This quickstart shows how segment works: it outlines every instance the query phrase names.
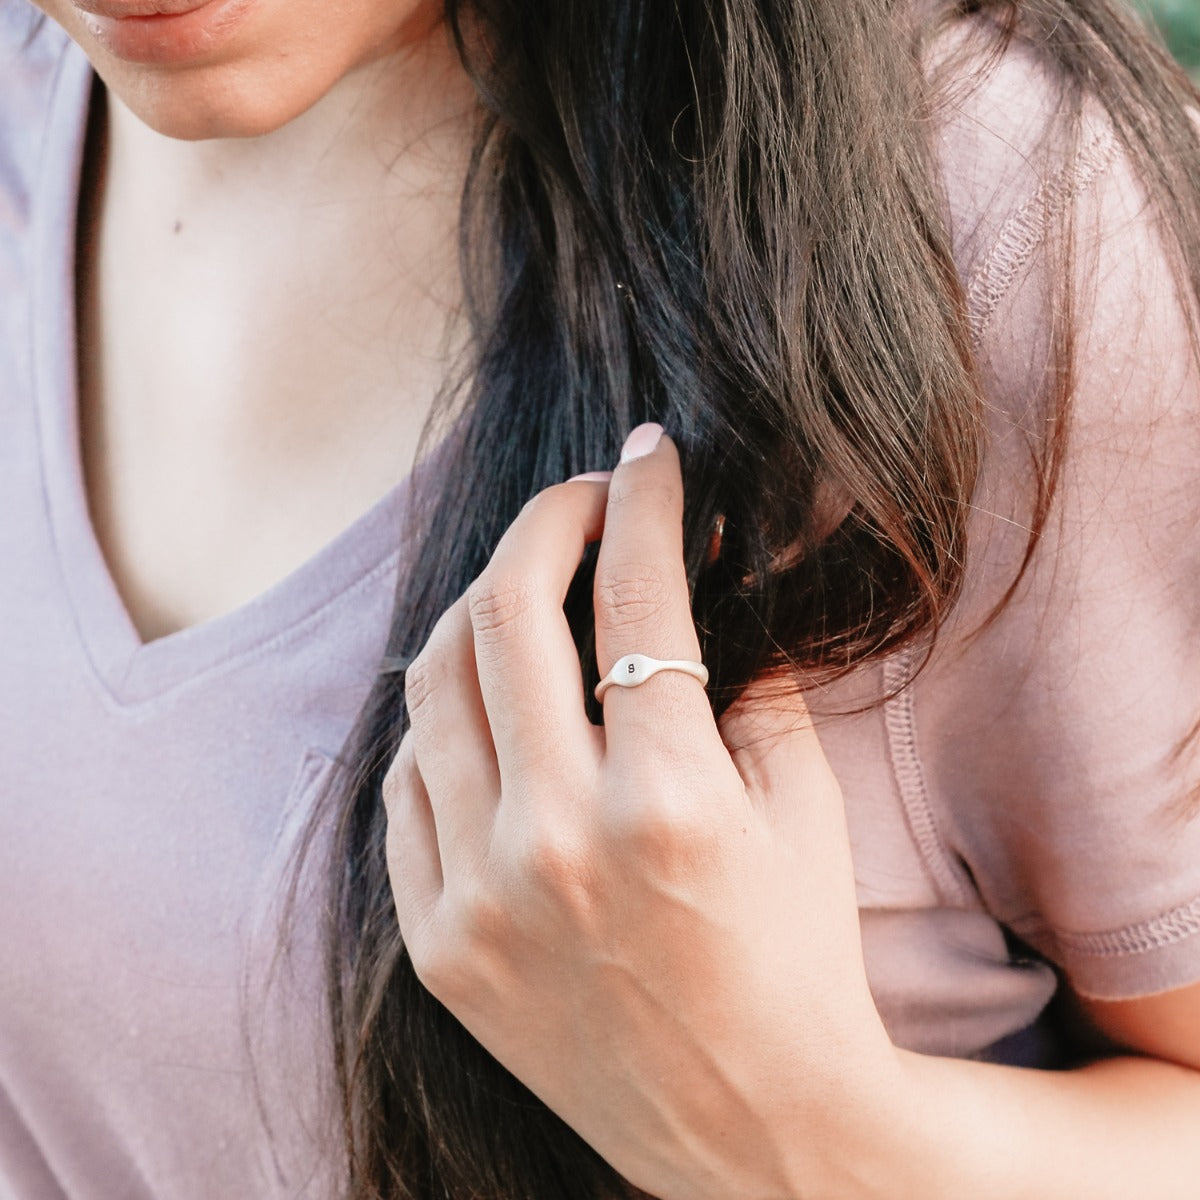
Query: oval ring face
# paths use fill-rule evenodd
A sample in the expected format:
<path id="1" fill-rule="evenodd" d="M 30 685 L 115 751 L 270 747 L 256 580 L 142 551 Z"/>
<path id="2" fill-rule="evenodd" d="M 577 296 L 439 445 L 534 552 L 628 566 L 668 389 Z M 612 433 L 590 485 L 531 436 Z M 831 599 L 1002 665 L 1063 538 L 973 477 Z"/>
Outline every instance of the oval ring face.
<path id="1" fill-rule="evenodd" d="M 610 686 L 628 688 L 637 687 L 656 674 L 662 671 L 675 671 L 690 675 L 703 685 L 707 685 L 709 674 L 707 668 L 701 663 L 688 660 L 661 660 L 638 653 L 624 655 L 615 663 L 609 673 L 600 681 L 595 690 L 596 699 L 601 700 Z"/>

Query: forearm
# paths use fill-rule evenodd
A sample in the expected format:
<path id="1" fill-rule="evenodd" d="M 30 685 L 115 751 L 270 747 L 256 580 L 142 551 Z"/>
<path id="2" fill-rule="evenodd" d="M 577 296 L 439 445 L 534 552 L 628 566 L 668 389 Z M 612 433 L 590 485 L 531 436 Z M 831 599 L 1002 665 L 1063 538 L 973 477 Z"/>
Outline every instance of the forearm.
<path id="1" fill-rule="evenodd" d="M 895 1125 L 874 1142 L 880 1157 L 868 1176 L 885 1182 L 887 1200 L 1123 1200 L 1196 1200 L 1200 1168 L 1200 1072 L 1155 1060 L 1131 1057 L 1108 1060 L 1071 1071 L 1047 1072 L 900 1053 L 900 1093 Z"/>

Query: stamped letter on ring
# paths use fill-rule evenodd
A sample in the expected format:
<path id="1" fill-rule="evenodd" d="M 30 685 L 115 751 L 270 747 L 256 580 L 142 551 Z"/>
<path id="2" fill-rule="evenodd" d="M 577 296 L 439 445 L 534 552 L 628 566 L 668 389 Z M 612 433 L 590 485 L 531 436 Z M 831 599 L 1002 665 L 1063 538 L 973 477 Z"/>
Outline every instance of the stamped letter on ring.
<path id="1" fill-rule="evenodd" d="M 636 687 L 661 671 L 677 671 L 690 675 L 705 686 L 709 678 L 708 670 L 702 663 L 688 660 L 662 660 L 635 653 L 623 656 L 613 666 L 609 673 L 600 681 L 595 690 L 595 698 L 600 701 L 609 687 L 614 685 L 627 688 Z"/>

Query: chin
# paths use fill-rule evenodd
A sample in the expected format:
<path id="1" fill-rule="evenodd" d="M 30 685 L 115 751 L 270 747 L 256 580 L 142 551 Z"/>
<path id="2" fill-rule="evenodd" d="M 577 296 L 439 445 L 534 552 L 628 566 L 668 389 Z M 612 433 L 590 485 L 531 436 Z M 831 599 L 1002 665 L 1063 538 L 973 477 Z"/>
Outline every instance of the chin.
<path id="1" fill-rule="evenodd" d="M 185 140 L 258 137 L 275 131 L 308 110 L 349 71 L 394 49 L 435 26 L 441 0 L 271 0 L 36 0 L 37 6 L 60 23 L 87 54 L 107 88 L 145 123 L 163 135 Z"/>
<path id="2" fill-rule="evenodd" d="M 97 70 L 108 89 L 150 128 L 167 137 L 189 141 L 225 138 L 254 138 L 273 133 L 301 115 L 320 99 L 326 89 L 309 77 L 303 90 L 296 87 L 297 75 L 281 72 L 278 82 L 258 72 L 249 80 L 233 69 L 189 72 L 140 72 L 132 79 L 123 71 L 108 71 L 101 67 Z"/>

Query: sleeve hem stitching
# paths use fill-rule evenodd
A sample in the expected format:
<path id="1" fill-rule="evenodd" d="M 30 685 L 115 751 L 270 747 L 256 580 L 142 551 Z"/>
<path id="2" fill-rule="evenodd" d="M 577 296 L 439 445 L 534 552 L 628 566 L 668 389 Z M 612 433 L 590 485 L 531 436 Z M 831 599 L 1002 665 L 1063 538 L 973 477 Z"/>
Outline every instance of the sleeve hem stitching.
<path id="1" fill-rule="evenodd" d="M 1044 934 L 1067 957 L 1110 958 L 1143 954 L 1169 947 L 1200 933 L 1200 897 L 1147 920 L 1117 929 L 1092 933 L 1060 932 L 1040 922 L 1029 922 L 1029 933 L 1036 937 L 1035 930 Z"/>

